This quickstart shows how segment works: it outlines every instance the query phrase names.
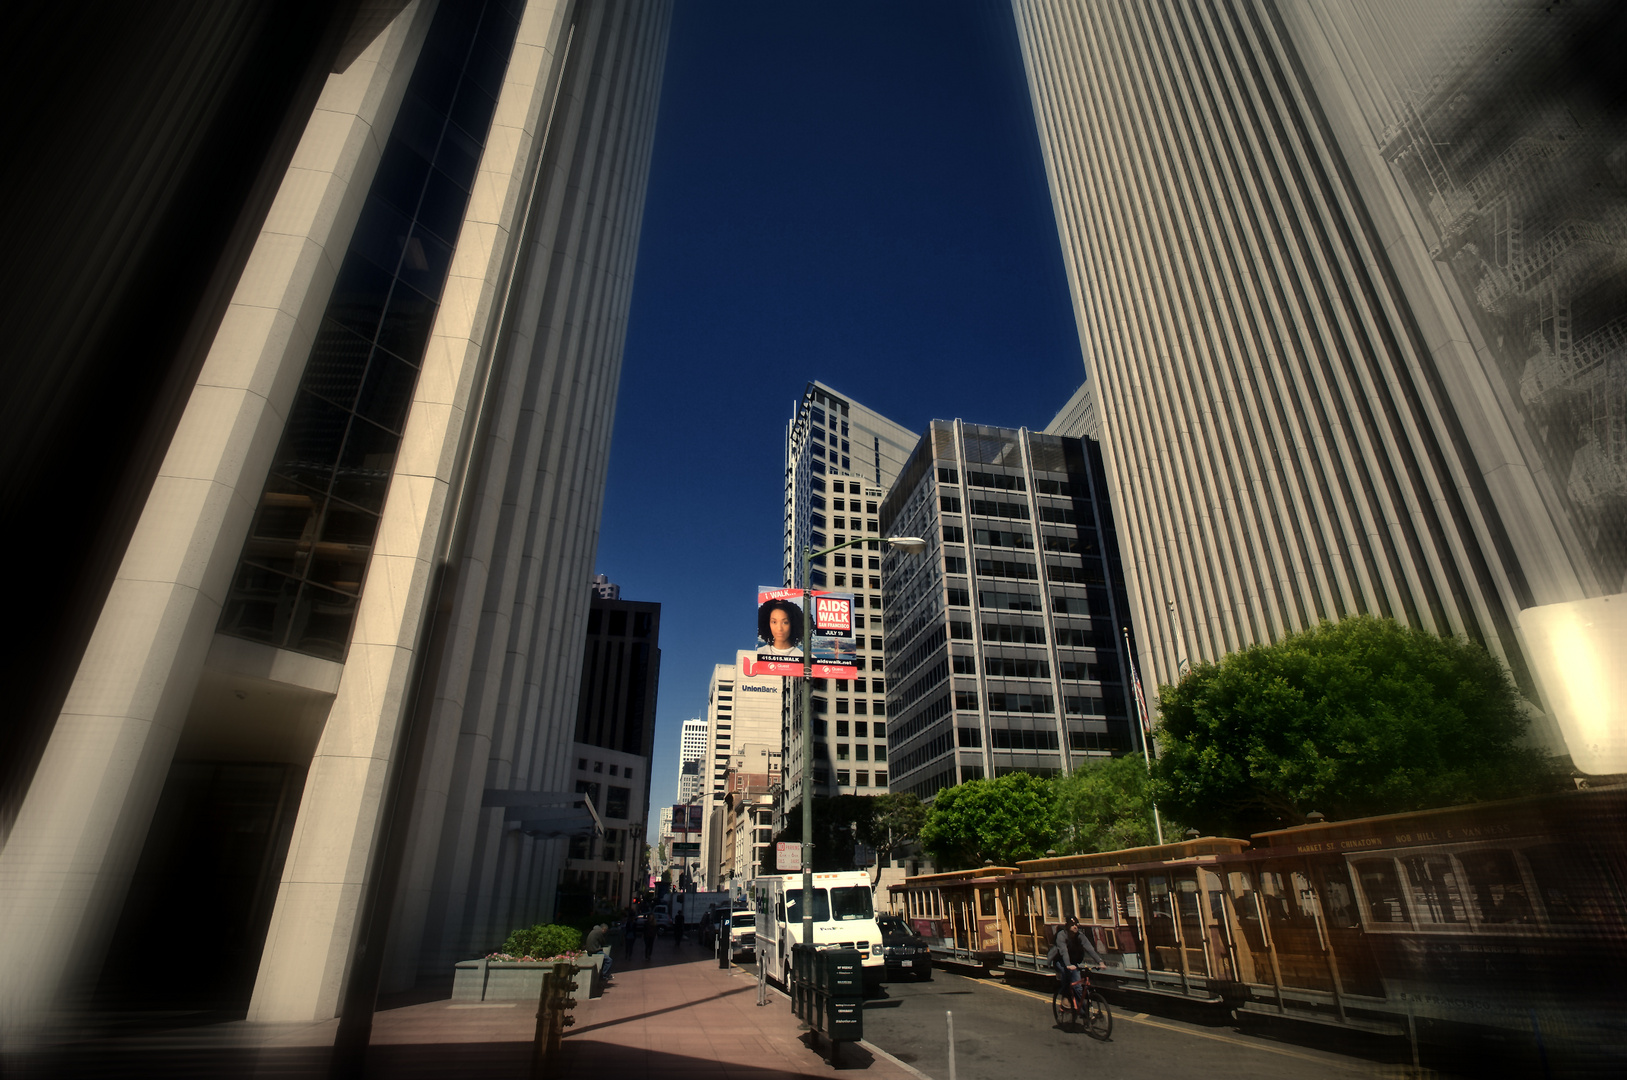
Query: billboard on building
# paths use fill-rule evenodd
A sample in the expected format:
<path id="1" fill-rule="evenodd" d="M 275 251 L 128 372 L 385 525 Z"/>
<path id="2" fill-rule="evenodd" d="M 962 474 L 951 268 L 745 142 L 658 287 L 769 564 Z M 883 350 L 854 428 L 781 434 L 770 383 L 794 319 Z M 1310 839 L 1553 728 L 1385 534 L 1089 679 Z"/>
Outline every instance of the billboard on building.
<path id="1" fill-rule="evenodd" d="M 758 639 L 755 653 L 741 652 L 737 659 L 742 675 L 774 675 L 796 677 L 803 676 L 803 641 L 809 622 L 803 607 L 803 591 L 798 589 L 761 586 L 758 590 Z M 813 678 L 856 679 L 857 661 L 853 596 L 845 593 L 817 592 L 812 594 L 813 613 L 810 643 Z"/>

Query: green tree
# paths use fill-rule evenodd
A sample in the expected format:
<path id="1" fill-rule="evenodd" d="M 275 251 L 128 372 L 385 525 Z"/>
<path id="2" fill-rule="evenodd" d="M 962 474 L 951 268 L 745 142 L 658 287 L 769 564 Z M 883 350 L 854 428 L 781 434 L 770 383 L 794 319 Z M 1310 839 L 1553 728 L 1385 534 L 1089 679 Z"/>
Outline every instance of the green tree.
<path id="1" fill-rule="evenodd" d="M 971 780 L 937 793 L 919 836 L 924 849 L 939 868 L 947 870 L 975 867 L 988 860 L 1005 866 L 1015 861 L 1040 857 L 1055 841 L 1055 793 L 1049 781 L 1016 771 L 993 779 Z"/>
<path id="2" fill-rule="evenodd" d="M 1338 819 L 1510 797 L 1554 788 L 1563 777 L 1552 758 L 1519 745 L 1528 723 L 1520 695 L 1502 664 L 1476 644 L 1412 629 L 1388 619 L 1358 617 L 1320 626 L 1195 667 L 1177 686 L 1160 688 L 1162 722 L 1154 793 L 1162 809 L 1206 832 L 1239 835 L 1301 823 L 1313 809 Z"/>
<path id="3" fill-rule="evenodd" d="M 898 792 L 871 798 L 872 813 L 865 821 L 860 823 L 859 840 L 882 855 L 890 855 L 918 841 L 927 816 L 927 810 L 916 794 L 908 792 Z"/>
<path id="4" fill-rule="evenodd" d="M 1054 778 L 1056 817 L 1056 850 L 1068 854 L 1110 851 L 1153 844 L 1158 841 L 1153 816 L 1150 779 L 1145 759 L 1139 754 L 1117 758 L 1089 760 L 1077 766 L 1071 774 Z M 1181 828 L 1172 822 L 1164 821 L 1166 838 L 1179 839 Z"/>

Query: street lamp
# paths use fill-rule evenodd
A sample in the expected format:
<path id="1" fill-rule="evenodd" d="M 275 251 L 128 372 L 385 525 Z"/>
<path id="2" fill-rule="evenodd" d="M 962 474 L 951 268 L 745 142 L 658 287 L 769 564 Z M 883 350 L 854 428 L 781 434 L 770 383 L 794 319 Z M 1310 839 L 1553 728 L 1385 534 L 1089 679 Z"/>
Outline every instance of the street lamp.
<path id="1" fill-rule="evenodd" d="M 843 549 L 863 543 L 868 537 L 859 537 L 817 552 L 804 548 L 802 559 L 803 601 L 803 674 L 801 694 L 804 758 L 802 774 L 802 823 L 803 881 L 802 885 L 803 931 L 802 940 L 805 945 L 813 945 L 813 883 L 811 866 L 813 823 L 812 797 L 813 789 L 813 725 L 811 711 L 811 686 L 812 664 L 811 647 L 813 606 L 812 602 L 811 571 L 813 560 Z M 905 554 L 919 554 L 927 549 L 927 540 L 916 537 L 888 537 L 886 543 Z"/>

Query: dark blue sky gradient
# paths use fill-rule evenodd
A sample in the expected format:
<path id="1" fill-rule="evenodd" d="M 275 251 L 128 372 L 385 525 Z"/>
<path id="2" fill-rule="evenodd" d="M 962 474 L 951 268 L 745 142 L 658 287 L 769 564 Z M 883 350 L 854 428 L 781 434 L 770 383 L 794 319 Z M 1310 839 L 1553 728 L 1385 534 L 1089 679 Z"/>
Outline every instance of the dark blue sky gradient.
<path id="1" fill-rule="evenodd" d="M 680 723 L 703 712 L 711 669 L 754 640 L 754 587 L 781 580 L 783 427 L 805 383 L 815 377 L 918 432 L 933 418 L 1041 428 L 1083 379 L 1083 368 L 1020 55 L 1008 5 L 994 2 L 728 3 L 679 0 L 669 48 L 616 418 L 597 569 L 622 586 L 624 598 L 662 602 L 662 663 L 652 800 L 656 808 L 674 798 Z"/>

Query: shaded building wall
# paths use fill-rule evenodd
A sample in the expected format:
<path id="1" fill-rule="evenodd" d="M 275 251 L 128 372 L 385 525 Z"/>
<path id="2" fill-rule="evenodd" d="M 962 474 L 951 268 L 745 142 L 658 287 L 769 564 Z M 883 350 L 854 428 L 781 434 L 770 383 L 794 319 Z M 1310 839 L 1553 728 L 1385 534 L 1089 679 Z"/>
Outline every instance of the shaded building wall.
<path id="1" fill-rule="evenodd" d="M 1522 609 L 1588 593 L 1559 518 L 1543 506 L 1531 461 L 1521 457 L 1470 344 L 1472 335 L 1439 284 L 1419 273 L 1428 258 L 1416 226 L 1403 218 L 1394 180 L 1377 181 L 1378 154 L 1352 143 L 1347 106 L 1323 94 L 1328 56 L 1304 54 L 1315 20 L 1305 6 L 1234 0 L 1199 8 L 1177 2 L 1072 4 L 1014 0 L 1016 16 L 1125 555 L 1142 670 L 1150 683 L 1174 682 L 1182 657 L 1199 662 L 1352 612 L 1384 615 L 1443 634 L 1465 634 L 1504 659 L 1528 698 L 1542 700 L 1522 632 Z M 1536 733 L 1557 749 L 1565 743 L 1545 718 Z"/>

